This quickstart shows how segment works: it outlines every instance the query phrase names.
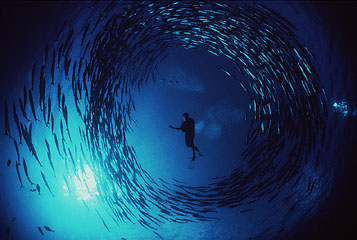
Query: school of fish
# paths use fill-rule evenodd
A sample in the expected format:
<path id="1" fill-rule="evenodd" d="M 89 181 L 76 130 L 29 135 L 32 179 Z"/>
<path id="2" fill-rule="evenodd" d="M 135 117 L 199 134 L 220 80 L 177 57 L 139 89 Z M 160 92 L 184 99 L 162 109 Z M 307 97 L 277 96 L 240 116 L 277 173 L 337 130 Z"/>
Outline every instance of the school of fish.
<path id="1" fill-rule="evenodd" d="M 57 197 L 47 179 L 49 174 L 64 180 L 71 190 L 66 176 L 70 175 L 84 181 L 79 175 L 77 169 L 86 174 L 84 165 L 88 165 L 94 174 L 99 194 L 95 196 L 111 210 L 107 212 L 116 224 L 123 222 L 139 223 L 142 227 L 150 229 L 159 237 L 158 226 L 165 221 L 182 223 L 217 219 L 214 213 L 221 207 L 239 208 L 243 214 L 255 210 L 249 205 L 264 197 L 269 203 L 279 196 L 280 189 L 289 184 L 292 189 L 306 177 L 300 168 L 308 163 L 317 168 L 325 145 L 326 122 L 328 118 L 327 98 L 313 64 L 314 55 L 296 39 L 294 25 L 263 4 L 249 4 L 191 1 L 169 1 L 147 2 L 94 2 L 94 12 L 80 28 L 66 20 L 54 40 L 46 45 L 44 57 L 40 62 L 33 63 L 30 75 L 31 84 L 25 86 L 17 101 L 5 102 L 5 133 L 13 143 L 18 158 L 8 160 L 8 167 L 14 161 L 21 188 L 25 186 L 22 168 L 29 184 L 35 188 L 29 190 L 40 193 L 40 185 L 44 184 L 52 196 Z M 176 180 L 153 179 L 140 165 L 136 158 L 135 147 L 128 144 L 126 137 L 135 122 L 131 115 L 136 106 L 131 92 L 144 88 L 155 77 L 158 64 L 166 58 L 168 49 L 174 47 L 205 51 L 217 56 L 229 58 L 245 78 L 239 78 L 225 68 L 219 68 L 240 85 L 250 98 L 248 118 L 250 122 L 245 149 L 240 156 L 245 164 L 225 176 L 212 179 L 212 183 L 206 186 L 191 186 Z M 41 169 L 42 183 L 34 183 L 22 153 L 27 148 Z M 34 142 L 32 138 L 35 125 L 46 129 L 51 133 L 41 142 Z M 318 179 L 310 178 L 306 189 L 310 195 L 320 183 Z M 47 154 L 46 158 L 37 154 L 40 144 L 46 146 Z M 52 173 L 43 169 L 43 161 L 49 161 Z M 100 212 L 96 209 L 97 214 L 106 229 L 110 230 Z M 58 165 L 65 165 L 66 172 L 58 172 Z M 73 136 L 80 136 L 81 141 L 72 141 Z M 287 157 L 280 157 L 283 152 Z"/>

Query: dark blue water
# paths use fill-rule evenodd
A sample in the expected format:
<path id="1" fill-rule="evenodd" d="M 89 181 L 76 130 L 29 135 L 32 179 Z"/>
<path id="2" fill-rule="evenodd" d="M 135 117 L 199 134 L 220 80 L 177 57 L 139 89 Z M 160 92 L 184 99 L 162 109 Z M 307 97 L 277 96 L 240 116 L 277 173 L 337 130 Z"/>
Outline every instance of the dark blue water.
<path id="1" fill-rule="evenodd" d="M 355 143 L 356 106 L 354 60 L 356 50 L 352 28 L 354 4 L 313 3 L 187 2 L 129 2 L 111 3 L 69 2 L 65 3 L 18 3 L 1 5 L 2 88 L 1 125 L 5 134 L 1 139 L 2 150 L 1 179 L 1 235 L 5 239 L 280 239 L 330 239 L 343 238 L 353 229 L 351 219 L 356 211 L 351 197 L 354 193 Z M 196 122 L 195 143 L 203 154 L 191 164 L 192 150 L 186 147 L 183 132 L 170 129 L 169 125 L 180 126 L 183 112 L 189 112 Z M 30 104 L 30 91 L 35 104 Z"/>

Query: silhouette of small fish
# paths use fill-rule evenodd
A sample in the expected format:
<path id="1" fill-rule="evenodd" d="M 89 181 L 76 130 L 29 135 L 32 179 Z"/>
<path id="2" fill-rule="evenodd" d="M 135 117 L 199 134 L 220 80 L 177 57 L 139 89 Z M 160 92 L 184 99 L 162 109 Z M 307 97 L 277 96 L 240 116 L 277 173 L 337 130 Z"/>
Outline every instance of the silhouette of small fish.
<path id="1" fill-rule="evenodd" d="M 98 18 L 92 31 L 91 33 L 92 35 L 95 30 L 101 19 L 103 15 L 101 13 Z"/>
<path id="2" fill-rule="evenodd" d="M 46 186 L 50 192 L 53 197 L 54 197 L 54 195 L 50 188 L 48 183 L 42 171 L 41 170 L 41 175 L 44 182 Z"/>
<path id="3" fill-rule="evenodd" d="M 30 179 L 28 173 L 27 165 L 25 160 L 26 159 L 22 158 L 23 162 L 23 166 L 25 173 L 26 176 L 31 185 L 35 185 L 34 184 Z"/>
<path id="4" fill-rule="evenodd" d="M 39 228 L 38 226 L 38 231 L 42 234 L 40 235 L 44 235 L 43 231 L 40 226 Z"/>
<path id="5" fill-rule="evenodd" d="M 251 208 L 249 209 L 241 210 L 240 213 L 248 212 L 253 210 L 255 210 Z"/>
<path id="6" fill-rule="evenodd" d="M 68 115 L 67 106 L 65 106 L 62 110 L 63 116 L 65 120 L 67 130 L 68 132 Z"/>
<path id="7" fill-rule="evenodd" d="M 21 164 L 17 162 L 16 163 L 16 169 L 17 175 L 22 189 L 23 187 L 23 185 L 20 173 L 19 171 L 19 167 L 17 167 Z"/>
<path id="8" fill-rule="evenodd" d="M 36 184 L 36 189 L 39 195 L 40 195 L 41 189 L 39 184 Z"/>
<path id="9" fill-rule="evenodd" d="M 17 143 L 15 139 L 13 139 L 14 144 L 17 155 L 17 159 L 18 157 L 17 161 L 20 162 L 20 156 L 18 147 Z"/>
<path id="10" fill-rule="evenodd" d="M 5 103 L 5 115 L 4 113 L 5 121 L 5 135 L 9 136 L 11 138 L 10 126 L 9 125 L 8 110 L 8 106 L 6 101 Z"/>
<path id="11" fill-rule="evenodd" d="M 51 110 L 51 99 L 49 95 L 48 99 L 48 103 L 47 108 L 48 108 L 47 123 L 45 123 L 49 125 Z"/>
<path id="12" fill-rule="evenodd" d="M 22 133 L 24 137 L 26 145 L 27 145 L 29 150 L 35 158 L 41 167 L 43 167 L 39 159 L 36 151 L 34 146 L 32 142 L 31 135 L 32 124 L 31 122 L 29 129 L 28 131 L 26 125 L 25 127 L 21 124 Z"/>
<path id="13" fill-rule="evenodd" d="M 54 230 L 53 230 L 49 227 L 48 226 L 44 226 L 44 229 L 50 232 L 54 232 Z"/>
<path id="14" fill-rule="evenodd" d="M 27 90 L 25 85 L 24 87 L 23 93 L 24 97 L 24 109 L 26 109 L 27 101 Z"/>
<path id="15" fill-rule="evenodd" d="M 89 22 L 86 26 L 82 36 L 81 45 L 82 46 L 83 46 L 83 42 L 87 33 L 88 29 L 89 30 L 90 25 Z"/>
<path id="16" fill-rule="evenodd" d="M 28 121 L 30 120 L 28 119 L 26 111 L 22 102 L 21 98 L 19 98 L 20 108 L 22 112 L 23 117 Z"/>
<path id="17" fill-rule="evenodd" d="M 56 41 L 58 41 L 60 36 L 64 29 L 67 23 L 67 21 L 65 21 L 57 34 L 56 39 Z"/>
<path id="18" fill-rule="evenodd" d="M 57 62 L 57 68 L 59 68 L 61 57 L 63 54 L 62 53 L 63 47 L 63 43 L 61 43 L 57 57 L 58 57 Z"/>
<path id="19" fill-rule="evenodd" d="M 38 120 L 36 115 L 34 103 L 34 99 L 33 98 L 31 89 L 29 89 L 29 98 L 32 112 L 33 116 L 36 122 Z"/>
<path id="20" fill-rule="evenodd" d="M 52 136 L 54 133 L 54 118 L 52 112 L 51 114 L 51 124 Z"/>
<path id="21" fill-rule="evenodd" d="M 65 96 L 63 92 L 62 94 L 62 98 L 61 99 L 62 103 L 61 108 L 64 109 L 65 103 Z"/>
<path id="22" fill-rule="evenodd" d="M 52 61 L 51 68 L 51 76 L 52 80 L 51 85 L 54 85 L 54 76 L 55 66 L 56 52 L 54 48 L 53 51 Z"/>
<path id="23" fill-rule="evenodd" d="M 95 210 L 97 214 L 101 219 L 103 224 L 104 225 L 108 232 L 110 232 L 110 231 L 103 218 L 100 214 L 96 208 Z"/>
<path id="24" fill-rule="evenodd" d="M 20 125 L 17 113 L 16 112 L 16 106 L 14 101 L 13 105 L 13 109 L 14 119 L 17 127 L 20 140 L 19 144 L 22 144 L 22 136 L 21 132 Z"/>
<path id="25" fill-rule="evenodd" d="M 56 177 L 55 171 L 52 160 L 51 159 L 51 153 L 48 141 L 47 140 L 46 138 L 45 141 L 48 152 L 47 151 L 49 161 L 52 169 L 54 173 L 55 177 Z"/>
<path id="26" fill-rule="evenodd" d="M 86 54 L 88 48 L 89 48 L 90 41 L 89 39 L 86 45 L 85 49 L 83 53 L 82 58 L 84 58 Z M 84 77 L 83 76 L 83 78 L 84 78 Z"/>
<path id="27" fill-rule="evenodd" d="M 8 158 L 7 164 L 8 168 L 10 166 L 11 162 L 10 158 L 9 160 Z"/>

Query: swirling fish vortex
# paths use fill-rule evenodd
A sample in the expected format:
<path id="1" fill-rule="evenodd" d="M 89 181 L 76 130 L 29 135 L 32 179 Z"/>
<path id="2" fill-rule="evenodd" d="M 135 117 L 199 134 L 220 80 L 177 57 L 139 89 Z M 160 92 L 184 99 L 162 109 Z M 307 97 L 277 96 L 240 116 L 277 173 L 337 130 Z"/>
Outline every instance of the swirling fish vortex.
<path id="1" fill-rule="evenodd" d="M 296 27 L 277 13 L 261 4 L 246 4 L 192 1 L 168 2 L 135 2 L 98 3 L 85 24 L 81 22 L 75 25 L 65 24 L 56 41 L 52 42 L 49 59 L 53 58 L 58 67 L 53 74 L 54 69 L 44 64 L 44 76 L 52 76 L 55 86 L 61 86 L 68 106 L 72 100 L 77 108 L 68 108 L 58 90 L 58 108 L 67 122 L 68 133 L 80 132 L 81 142 L 73 142 L 66 136 L 67 141 L 62 141 L 65 149 L 80 149 L 78 165 L 86 172 L 82 165 L 88 165 L 93 173 L 101 201 L 108 207 L 115 222 L 138 222 L 144 227 L 155 230 L 164 221 L 184 222 L 209 221 L 218 218 L 214 215 L 218 208 L 225 207 L 235 208 L 265 197 L 270 202 L 279 195 L 281 189 L 288 184 L 295 186 L 303 175 L 301 169 L 310 166 L 318 167 L 320 157 L 310 158 L 324 146 L 324 134 L 328 116 L 326 95 L 320 84 L 318 75 L 313 65 L 314 57 L 307 47 L 299 43 L 296 34 Z M 153 178 L 140 165 L 136 158 L 135 147 L 129 145 L 126 137 L 135 122 L 131 115 L 135 105 L 132 93 L 155 81 L 158 66 L 167 56 L 167 51 L 172 48 L 182 48 L 194 51 L 206 51 L 216 56 L 230 59 L 244 78 L 240 79 L 228 71 L 228 75 L 238 82 L 249 97 L 249 114 L 250 126 L 246 138 L 246 146 L 240 157 L 246 160 L 225 178 L 204 186 L 196 187 Z M 64 83 L 67 78 L 72 86 L 71 91 L 63 90 Z M 308 186 L 312 190 L 321 183 L 316 181 Z M 50 93 L 53 86 L 47 83 L 46 93 Z M 71 123 L 78 118 L 78 126 Z M 66 163 L 70 158 L 63 156 Z M 75 163 L 72 173 L 76 174 Z M 94 25 L 92 16 L 96 16 Z"/>

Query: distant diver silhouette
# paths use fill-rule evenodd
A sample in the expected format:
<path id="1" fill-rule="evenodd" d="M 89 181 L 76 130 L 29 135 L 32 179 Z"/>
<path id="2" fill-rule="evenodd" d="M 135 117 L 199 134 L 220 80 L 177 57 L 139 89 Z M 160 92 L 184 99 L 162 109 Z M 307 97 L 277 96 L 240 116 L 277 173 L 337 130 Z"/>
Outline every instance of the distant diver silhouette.
<path id="1" fill-rule="evenodd" d="M 186 146 L 192 148 L 193 152 L 193 155 L 192 160 L 193 162 L 196 158 L 195 151 L 197 151 L 200 156 L 203 156 L 201 152 L 199 151 L 198 147 L 194 145 L 195 125 L 194 119 L 190 118 L 188 113 L 187 112 L 183 114 L 184 120 L 183 122 L 179 128 L 171 126 L 171 124 L 169 127 L 176 130 L 180 130 L 185 133 L 185 138 Z"/>

